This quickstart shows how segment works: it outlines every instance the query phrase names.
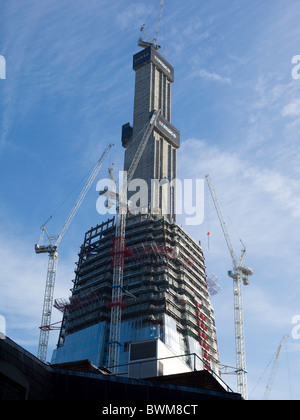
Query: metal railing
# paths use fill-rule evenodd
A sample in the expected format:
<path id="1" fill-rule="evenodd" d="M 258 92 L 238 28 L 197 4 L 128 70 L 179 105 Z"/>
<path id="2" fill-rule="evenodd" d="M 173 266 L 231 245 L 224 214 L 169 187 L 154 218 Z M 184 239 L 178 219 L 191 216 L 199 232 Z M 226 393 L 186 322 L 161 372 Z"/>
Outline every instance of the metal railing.
<path id="1" fill-rule="evenodd" d="M 147 363 L 148 364 L 152 362 L 157 362 L 165 360 L 176 359 L 184 359 L 180 361 L 185 363 L 187 368 L 187 372 L 180 372 L 183 373 L 188 373 L 189 369 L 193 371 L 199 371 L 204 369 L 197 369 L 197 360 L 201 362 L 203 367 L 209 369 L 209 372 L 224 388 L 228 392 L 235 393 L 223 380 L 220 376 L 213 371 L 208 363 L 195 353 L 186 353 L 188 354 L 183 354 L 176 356 L 171 356 L 159 358 L 149 358 L 146 360 L 138 361 L 134 361 L 127 363 L 114 366 L 115 374 L 113 375 L 125 375 L 129 373 L 129 366 L 138 365 L 139 377 L 135 377 L 135 379 L 147 379 L 145 378 L 141 378 L 142 365 Z M 119 372 L 120 367 L 127 367 L 127 371 Z M 189 362 L 185 362 L 188 358 Z M 111 369 L 111 367 L 107 367 L 107 369 Z"/>

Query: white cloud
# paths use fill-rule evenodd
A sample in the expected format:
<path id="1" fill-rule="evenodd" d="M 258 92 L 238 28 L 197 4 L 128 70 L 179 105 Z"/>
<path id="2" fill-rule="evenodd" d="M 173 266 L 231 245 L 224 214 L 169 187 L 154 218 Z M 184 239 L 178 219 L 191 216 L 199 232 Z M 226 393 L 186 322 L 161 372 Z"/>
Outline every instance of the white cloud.
<path id="1" fill-rule="evenodd" d="M 6 28 L 5 40 L 6 44 L 4 51 L 10 59 L 6 83 L 2 84 L 4 93 L 1 102 L 3 106 L 0 115 L 2 129 L 0 133 L 0 153 L 5 146 L 10 144 L 8 139 L 16 117 L 21 120 L 31 114 L 32 110 L 42 102 L 51 109 L 56 108 L 56 102 L 66 102 L 64 110 L 67 117 L 70 109 L 77 100 L 81 102 L 80 118 L 84 120 L 90 128 L 101 113 L 101 94 L 105 95 L 105 110 L 110 104 L 117 105 L 119 97 L 112 88 L 119 83 L 124 72 L 120 65 L 121 55 L 116 53 L 112 61 L 104 58 L 115 45 L 114 39 L 110 34 L 114 29 L 108 17 L 114 12 L 114 8 L 120 6 L 112 2 L 93 2 L 84 4 L 76 1 L 72 6 L 55 2 L 42 6 L 34 0 L 25 8 L 18 7 L 13 3 L 7 7 L 5 18 L 9 23 Z M 15 27 L 20 28 L 19 37 L 15 38 Z M 95 66 L 95 56 L 99 60 Z M 69 21 L 64 20 L 67 14 Z"/>
<path id="2" fill-rule="evenodd" d="M 294 100 L 294 101 L 284 106 L 284 107 L 281 112 L 281 114 L 285 117 L 289 116 L 292 117 L 299 116 L 300 114 L 300 100 L 298 99 L 299 100 Z"/>
<path id="3" fill-rule="evenodd" d="M 199 166 L 195 164 L 197 159 L 202 155 L 201 168 L 201 174 L 204 175 L 204 172 L 213 172 L 218 182 L 222 181 L 221 187 L 225 191 L 233 190 L 231 200 L 247 201 L 249 196 L 253 199 L 255 194 L 257 195 L 257 200 L 253 201 L 249 211 L 259 204 L 258 200 L 264 199 L 268 201 L 273 198 L 277 204 L 277 209 L 288 209 L 294 217 L 299 217 L 300 199 L 300 181 L 277 171 L 272 169 L 266 169 L 259 166 L 254 162 L 241 156 L 237 153 L 230 153 L 215 146 L 209 146 L 206 142 L 195 139 L 189 139 L 183 143 L 180 157 L 179 166 L 193 173 L 194 177 L 199 177 Z M 243 187 L 243 191 L 239 190 Z"/>
<path id="4" fill-rule="evenodd" d="M 148 5 L 144 5 L 140 3 L 131 3 L 116 16 L 117 24 L 118 22 L 119 27 L 123 30 L 129 27 L 134 27 L 135 25 L 138 30 L 145 22 L 145 19 L 149 17 L 149 9 Z M 149 31 L 149 37 L 152 38 L 152 31 L 154 34 L 154 28 L 148 28 L 148 24 L 146 28 L 145 27 L 146 32 Z"/>
<path id="5" fill-rule="evenodd" d="M 284 304 L 284 300 L 281 304 L 278 304 L 278 299 L 267 292 L 257 285 L 252 285 L 252 287 L 248 287 L 244 298 L 247 318 L 247 322 L 253 326 L 260 324 L 260 328 L 265 328 L 276 331 L 278 329 L 283 332 L 287 326 L 292 329 L 291 320 L 294 311 Z"/>
<path id="6" fill-rule="evenodd" d="M 299 247 L 299 241 L 298 232 L 300 228 L 300 181 L 290 175 L 288 176 L 274 169 L 267 169 L 259 166 L 249 158 L 243 157 L 237 153 L 232 154 L 217 147 L 196 139 L 189 139 L 184 142 L 178 153 L 178 178 L 183 173 L 186 178 L 204 178 L 205 174 L 209 173 L 215 186 L 229 230 L 232 234 L 232 239 L 238 250 L 240 246 L 239 237 L 243 240 L 252 256 L 260 259 L 263 254 L 265 258 L 275 258 L 274 265 L 280 248 L 281 256 L 281 263 L 286 258 L 286 264 L 296 272 L 298 265 L 298 256 L 296 251 Z M 220 232 L 220 226 L 212 204 L 209 192 L 205 199 L 210 202 L 206 204 L 204 226 L 199 226 L 199 235 L 203 236 L 203 230 L 209 223 L 216 232 Z M 224 246 L 224 238 L 220 238 L 220 247 Z"/>
<path id="7" fill-rule="evenodd" d="M 300 218 L 300 183 L 298 179 L 290 178 L 280 173 L 270 170 L 261 169 L 255 168 L 249 168 L 247 175 L 256 186 L 261 189 L 274 198 L 274 199 L 282 209 L 287 209 L 293 217 Z"/>
<path id="8" fill-rule="evenodd" d="M 47 254 L 43 255 L 39 255 L 35 254 L 33 245 L 30 238 L 8 238 L 2 229 L 2 233 L 0 243 L 0 253 L 2 261 L 2 266 L 0 276 L 0 314 L 6 318 L 6 324 L 7 336 L 24 346 L 33 346 L 37 348 L 44 296 L 47 268 L 48 258 Z M 59 297 L 68 297 L 74 268 L 73 261 L 59 261 L 56 281 L 54 293 L 54 298 Z M 52 313 L 52 317 L 51 322 L 56 322 L 61 320 L 61 314 L 55 308 Z M 54 336 L 50 335 L 50 344 L 54 344 L 53 342 Z"/>
<path id="9" fill-rule="evenodd" d="M 231 84 L 231 79 L 227 77 L 224 77 L 219 74 L 215 72 L 210 72 L 205 69 L 198 69 L 192 72 L 191 71 L 190 77 L 195 77 L 204 78 L 204 79 L 227 84 Z"/>

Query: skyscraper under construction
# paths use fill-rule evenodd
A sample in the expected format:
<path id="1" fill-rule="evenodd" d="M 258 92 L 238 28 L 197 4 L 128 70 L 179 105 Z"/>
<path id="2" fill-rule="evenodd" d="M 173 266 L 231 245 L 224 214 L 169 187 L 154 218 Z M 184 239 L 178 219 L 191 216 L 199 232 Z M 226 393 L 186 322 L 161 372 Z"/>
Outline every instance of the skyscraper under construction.
<path id="1" fill-rule="evenodd" d="M 171 186 L 166 196 L 162 184 L 152 190 L 153 180 L 176 180 L 176 167 L 177 151 L 180 146 L 180 133 L 171 123 L 171 86 L 174 81 L 174 69 L 158 52 L 154 45 L 149 44 L 133 57 L 133 69 L 135 73 L 135 88 L 133 122 L 132 126 L 128 123 L 122 126 L 122 144 L 125 149 L 124 169 L 128 170 L 139 146 L 143 132 L 155 110 L 160 112 L 134 174 L 134 178 L 140 178 L 146 181 L 148 188 L 144 202 L 148 211 L 143 211 L 141 206 L 129 214 L 126 223 L 126 245 L 123 270 L 122 299 L 118 304 L 122 310 L 118 373 L 124 373 L 131 377 L 146 377 L 204 369 L 219 373 L 219 360 L 213 309 L 211 305 L 203 252 L 200 245 L 196 242 L 176 223 L 175 210 L 175 187 Z M 79 254 L 71 297 L 68 301 L 56 300 L 54 305 L 64 313 L 57 347 L 53 353 L 51 364 L 87 359 L 98 366 L 112 368 L 109 364 L 108 351 L 110 341 L 113 277 L 113 253 L 116 221 L 114 217 L 86 232 Z"/>

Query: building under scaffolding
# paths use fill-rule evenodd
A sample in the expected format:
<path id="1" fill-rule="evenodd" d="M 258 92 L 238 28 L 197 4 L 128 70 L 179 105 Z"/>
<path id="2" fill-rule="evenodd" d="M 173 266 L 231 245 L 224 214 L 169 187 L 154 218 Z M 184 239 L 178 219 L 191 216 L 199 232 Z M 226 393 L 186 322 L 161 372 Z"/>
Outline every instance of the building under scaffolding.
<path id="1" fill-rule="evenodd" d="M 166 215 L 161 211 L 164 198 L 162 191 L 158 192 L 157 201 L 158 212 L 128 217 L 126 227 L 126 248 L 123 278 L 123 299 L 118 304 L 122 306 L 119 371 L 131 377 L 149 377 L 204 369 L 219 374 L 219 360 L 213 309 L 210 302 L 209 286 L 207 282 L 204 257 L 200 244 L 194 241 L 175 221 L 175 191 L 168 196 L 170 211 Z M 52 356 L 52 364 L 88 359 L 97 366 L 108 366 L 108 354 L 113 268 L 113 249 L 116 221 L 112 218 L 88 231 L 80 250 L 71 297 L 68 301 L 56 300 L 55 306 L 64 313 L 57 347 Z M 136 178 L 142 178 L 150 185 L 152 179 L 166 179 L 170 181 L 176 178 L 176 154 L 179 147 L 179 132 L 171 123 L 171 84 L 174 80 L 174 68 L 150 46 L 133 56 L 133 68 L 136 73 L 133 128 L 129 123 L 122 127 L 122 143 L 125 149 L 124 169 L 128 168 L 138 146 L 138 135 L 156 109 L 162 111 L 151 135 L 135 174 Z M 153 198 L 149 194 L 148 201 L 149 208 Z"/>

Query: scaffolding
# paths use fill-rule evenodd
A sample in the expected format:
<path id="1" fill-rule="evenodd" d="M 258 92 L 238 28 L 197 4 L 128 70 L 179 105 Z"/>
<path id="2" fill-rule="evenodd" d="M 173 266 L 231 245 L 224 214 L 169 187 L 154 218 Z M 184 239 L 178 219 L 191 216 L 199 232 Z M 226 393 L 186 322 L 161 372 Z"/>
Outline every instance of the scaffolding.
<path id="1" fill-rule="evenodd" d="M 202 349 L 202 357 L 203 357 L 205 361 L 204 368 L 209 371 L 211 371 L 209 349 L 208 341 L 208 337 L 207 333 L 208 329 L 206 323 L 207 321 L 205 316 L 201 311 L 202 307 L 201 303 L 196 300 L 195 301 L 196 311 L 197 323 L 198 335 L 199 339 L 199 343 Z"/>
<path id="2" fill-rule="evenodd" d="M 205 359 L 207 365 L 211 364 L 211 368 L 218 372 L 218 353 L 213 311 L 210 302 L 210 294 L 206 279 L 204 257 L 201 247 L 190 239 L 180 227 L 163 219 L 158 219 L 150 216 L 142 219 L 132 216 L 126 228 L 126 252 L 121 262 L 124 266 L 123 287 L 122 299 L 118 301 L 122 311 L 122 324 L 139 319 L 142 328 L 160 325 L 161 339 L 164 340 L 164 316 L 167 315 L 176 321 L 178 335 L 182 336 L 187 352 L 191 338 L 202 346 L 199 355 Z M 63 319 L 59 342 L 59 346 L 63 346 L 65 337 L 89 326 L 104 321 L 109 329 L 110 323 L 110 313 L 114 304 L 111 299 L 112 276 L 114 252 L 114 219 L 102 225 L 99 225 L 87 232 L 80 250 L 72 294 L 69 299 L 56 299 L 54 306 L 63 313 Z M 196 310 L 195 299 L 202 305 Z M 101 365 L 107 365 L 107 360 L 103 359 Z M 105 345 L 108 346 L 108 337 Z M 108 354 L 104 350 L 103 355 Z"/>

